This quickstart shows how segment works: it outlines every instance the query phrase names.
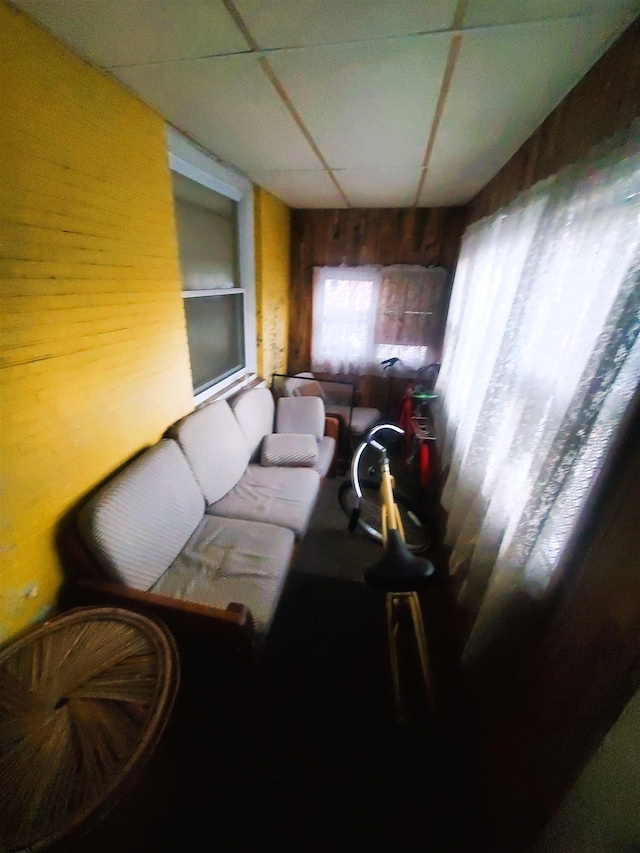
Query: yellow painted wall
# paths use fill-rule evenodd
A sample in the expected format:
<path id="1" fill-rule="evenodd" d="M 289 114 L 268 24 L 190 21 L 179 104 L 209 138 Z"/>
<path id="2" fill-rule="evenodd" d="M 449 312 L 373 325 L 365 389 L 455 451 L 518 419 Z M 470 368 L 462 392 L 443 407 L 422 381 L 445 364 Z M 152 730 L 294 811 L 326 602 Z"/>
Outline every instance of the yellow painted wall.
<path id="1" fill-rule="evenodd" d="M 0 290 L 2 299 L 1 430 L 2 493 L 0 587 L 0 641 L 43 615 L 55 600 L 61 574 L 53 537 L 58 520 L 101 480 L 146 445 L 156 442 L 168 425 L 193 408 L 188 351 L 181 296 L 171 192 L 162 119 L 110 79 L 78 59 L 70 51 L 0 0 Z"/>
<path id="2" fill-rule="evenodd" d="M 260 187 L 255 187 L 254 197 L 255 213 L 257 352 L 258 373 L 268 380 L 273 372 L 286 372 L 287 358 L 290 262 L 290 210 L 285 204 Z"/>

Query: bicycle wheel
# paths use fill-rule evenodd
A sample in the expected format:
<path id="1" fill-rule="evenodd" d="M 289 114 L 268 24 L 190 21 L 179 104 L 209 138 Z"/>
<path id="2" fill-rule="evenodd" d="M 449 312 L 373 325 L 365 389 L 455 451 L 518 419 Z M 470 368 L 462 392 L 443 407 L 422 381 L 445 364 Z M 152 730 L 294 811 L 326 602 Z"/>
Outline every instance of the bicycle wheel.
<path id="1" fill-rule="evenodd" d="M 358 504 L 352 482 L 346 480 L 340 487 L 338 495 L 340 506 L 345 513 L 352 521 L 348 528 L 353 531 L 357 525 L 370 537 L 376 541 L 382 543 L 382 505 L 379 484 L 373 481 L 361 482 L 363 495 L 357 520 L 353 522 L 356 517 L 353 512 Z M 428 525 L 406 498 L 400 494 L 395 494 L 395 498 L 403 525 L 407 547 L 412 553 L 422 553 L 430 547 L 432 539 Z"/>

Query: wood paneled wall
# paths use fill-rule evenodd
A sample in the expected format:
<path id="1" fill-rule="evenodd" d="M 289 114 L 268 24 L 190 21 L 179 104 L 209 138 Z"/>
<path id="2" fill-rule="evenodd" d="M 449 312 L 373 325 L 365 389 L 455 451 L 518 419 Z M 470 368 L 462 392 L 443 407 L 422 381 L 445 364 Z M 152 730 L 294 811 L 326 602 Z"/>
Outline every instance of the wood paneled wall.
<path id="1" fill-rule="evenodd" d="M 520 192 L 585 156 L 596 145 L 630 124 L 640 113 L 640 18 L 638 18 L 564 99 L 499 172 L 467 206 L 467 225 L 494 212 L 510 202 Z"/>
<path id="2" fill-rule="evenodd" d="M 403 209 L 292 210 L 291 247 L 291 278 L 288 370 L 292 373 L 310 369 L 312 305 L 312 278 L 314 266 L 378 264 L 389 265 L 399 263 L 441 266 L 453 270 L 457 258 L 464 217 L 462 208 L 417 208 Z"/>

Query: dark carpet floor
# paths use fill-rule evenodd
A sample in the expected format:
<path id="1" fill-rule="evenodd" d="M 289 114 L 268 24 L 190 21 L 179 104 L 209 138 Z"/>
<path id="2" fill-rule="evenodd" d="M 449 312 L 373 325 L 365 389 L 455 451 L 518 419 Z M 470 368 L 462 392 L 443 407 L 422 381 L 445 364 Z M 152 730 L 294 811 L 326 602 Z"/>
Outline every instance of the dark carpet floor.
<path id="1" fill-rule="evenodd" d="M 203 648 L 184 658 L 181 690 L 154 778 L 168 783 L 145 851 L 215 850 L 236 851 L 288 850 L 303 851 L 403 850 L 467 851 L 467 804 L 463 753 L 456 730 L 456 660 L 446 585 L 440 584 L 424 598 L 440 718 L 438 726 L 428 711 L 411 646 L 406 645 L 404 673 L 410 721 L 398 725 L 393 715 L 386 641 L 383 597 L 361 582 L 362 569 L 381 554 L 379 546 L 345 530 L 345 519 L 337 508 L 337 481 L 327 482 L 309 532 L 298 551 L 260 661 L 257 684 L 241 687 L 230 673 Z"/>
<path id="2" fill-rule="evenodd" d="M 326 481 L 321 489 L 308 531 L 298 547 L 292 567 L 292 572 L 300 572 L 322 576 L 362 582 L 364 569 L 375 562 L 381 555 L 380 546 L 358 529 L 352 534 L 347 529 L 348 519 L 340 507 L 338 499 L 338 489 L 344 479 L 336 478 Z"/>

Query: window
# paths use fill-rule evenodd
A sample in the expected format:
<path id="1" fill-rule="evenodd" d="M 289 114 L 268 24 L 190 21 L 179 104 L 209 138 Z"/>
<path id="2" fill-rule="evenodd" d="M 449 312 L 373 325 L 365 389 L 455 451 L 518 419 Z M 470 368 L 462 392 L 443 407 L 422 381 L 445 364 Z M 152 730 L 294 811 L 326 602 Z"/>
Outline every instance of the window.
<path id="1" fill-rule="evenodd" d="M 242 292 L 235 291 L 230 293 L 210 294 L 185 293 L 184 305 L 188 336 L 194 392 L 198 394 L 243 370 L 246 365 L 244 347 L 243 296 Z"/>
<path id="2" fill-rule="evenodd" d="M 381 272 L 376 268 L 324 268 L 315 270 L 313 314 L 312 369 L 334 373 L 343 372 L 361 372 L 374 360 L 373 349 L 373 338 Z"/>
<path id="3" fill-rule="evenodd" d="M 440 356 L 448 293 L 448 276 L 445 269 L 399 265 L 388 267 L 331 267 L 315 268 L 314 275 L 313 328 L 312 341 L 312 369 L 320 372 L 341 373 L 379 372 L 381 361 L 394 357 L 400 358 L 406 366 L 415 368 L 439 360 Z"/>
<path id="4" fill-rule="evenodd" d="M 256 363 L 252 190 L 249 182 L 206 156 L 175 131 L 169 130 L 169 143 L 176 224 L 186 323 L 195 403 L 198 403 L 255 373 Z"/>

